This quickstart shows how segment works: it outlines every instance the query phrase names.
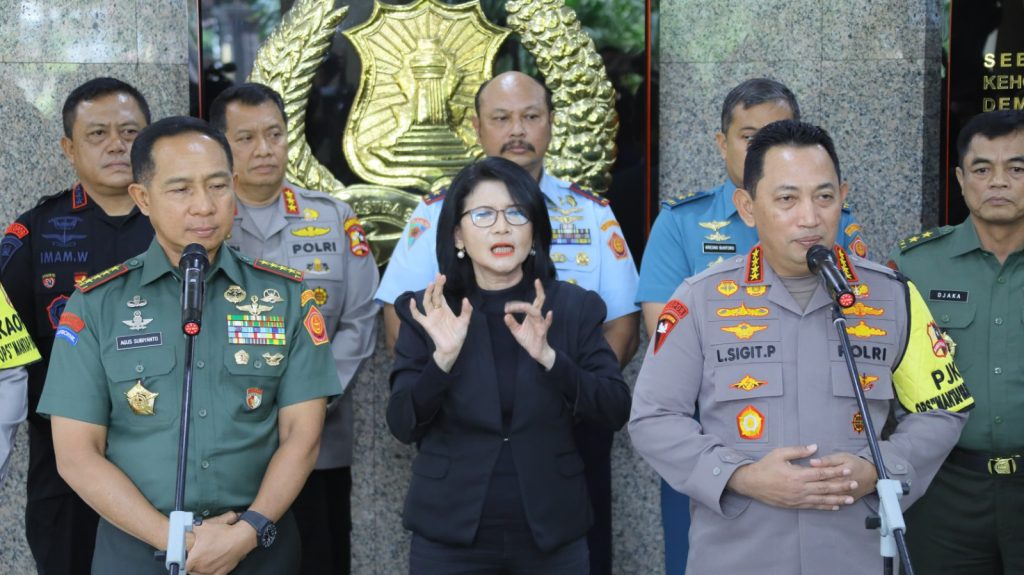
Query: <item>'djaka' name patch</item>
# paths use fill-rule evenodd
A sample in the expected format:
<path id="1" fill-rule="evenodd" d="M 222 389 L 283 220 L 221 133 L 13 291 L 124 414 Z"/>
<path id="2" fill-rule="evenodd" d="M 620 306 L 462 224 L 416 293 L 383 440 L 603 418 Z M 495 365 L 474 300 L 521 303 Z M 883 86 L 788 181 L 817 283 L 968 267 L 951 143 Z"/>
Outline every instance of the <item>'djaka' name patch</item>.
<path id="1" fill-rule="evenodd" d="M 945 301 L 952 302 L 967 303 L 969 298 L 969 291 L 944 290 L 929 290 L 929 300 L 936 301 Z"/>

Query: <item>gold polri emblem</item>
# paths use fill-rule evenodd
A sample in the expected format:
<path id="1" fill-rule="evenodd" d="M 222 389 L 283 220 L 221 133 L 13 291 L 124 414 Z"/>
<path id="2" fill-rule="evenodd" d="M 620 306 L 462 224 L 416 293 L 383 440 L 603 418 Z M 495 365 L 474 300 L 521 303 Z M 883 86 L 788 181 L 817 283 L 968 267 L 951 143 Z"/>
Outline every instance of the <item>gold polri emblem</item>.
<path id="1" fill-rule="evenodd" d="M 861 283 L 862 284 L 851 285 L 851 289 L 857 298 L 866 298 L 870 295 L 870 290 L 869 285 Z"/>
<path id="2" fill-rule="evenodd" d="M 860 374 L 859 378 L 860 380 L 860 385 L 863 391 L 869 391 L 874 388 L 875 382 L 880 378 L 876 376 L 872 376 L 864 374 Z"/>
<path id="3" fill-rule="evenodd" d="M 846 330 L 848 334 L 861 339 L 867 339 L 878 336 L 883 336 L 887 334 L 886 330 L 868 325 L 863 319 L 856 326 L 850 327 L 848 326 Z"/>
<path id="4" fill-rule="evenodd" d="M 766 381 L 756 379 L 748 374 L 736 383 L 730 384 L 730 388 L 739 389 L 745 391 L 750 391 L 766 384 Z"/>
<path id="5" fill-rule="evenodd" d="M 731 280 L 722 280 L 717 286 L 717 291 L 726 297 L 730 297 L 738 291 L 738 286 L 735 281 Z"/>
<path id="6" fill-rule="evenodd" d="M 716 316 L 726 318 L 733 317 L 763 317 L 769 314 L 768 308 L 764 307 L 756 307 L 748 308 L 743 302 L 739 306 L 728 308 L 718 308 L 716 311 Z"/>
<path id="7" fill-rule="evenodd" d="M 884 313 L 884 309 L 869 306 L 858 300 L 854 305 L 844 310 L 844 313 L 849 316 L 856 316 L 860 317 L 867 316 L 879 316 Z"/>
<path id="8" fill-rule="evenodd" d="M 565 253 L 557 252 L 552 252 L 550 258 L 553 263 L 565 263 L 569 260 Z"/>
<path id="9" fill-rule="evenodd" d="M 305 208 L 302 210 L 303 216 L 303 221 L 315 221 L 319 219 L 319 213 L 317 210 L 310 208 Z"/>
<path id="10" fill-rule="evenodd" d="M 230 285 L 224 293 L 225 300 L 233 304 L 237 304 L 245 300 L 247 295 L 245 290 L 241 287 L 236 285 Z"/>
<path id="11" fill-rule="evenodd" d="M 766 325 L 752 325 L 747 322 L 743 322 L 737 325 L 722 327 L 720 329 L 725 332 L 732 334 L 741 340 L 747 340 L 752 338 L 755 334 L 768 328 Z"/>
<path id="12" fill-rule="evenodd" d="M 154 415 L 155 411 L 155 401 L 159 394 L 150 391 L 142 385 L 142 379 L 138 379 L 133 387 L 124 394 L 133 413 L 137 415 Z"/>
<path id="13" fill-rule="evenodd" d="M 584 252 L 578 252 L 575 259 L 577 264 L 581 266 L 588 266 L 590 262 L 589 256 Z"/>
<path id="14" fill-rule="evenodd" d="M 268 352 L 262 354 L 261 358 L 262 357 L 265 362 L 267 366 L 274 367 L 279 365 L 284 358 L 284 355 L 280 353 L 271 354 Z"/>
<path id="15" fill-rule="evenodd" d="M 720 221 L 698 222 L 699 226 L 706 229 L 711 230 L 711 234 L 705 236 L 705 239 L 715 242 L 723 242 L 729 240 L 731 237 L 720 232 L 721 229 L 729 225 L 731 222 L 727 221 Z"/>
<path id="16" fill-rule="evenodd" d="M 745 292 L 749 295 L 753 297 L 759 297 L 764 295 L 767 291 L 767 286 L 760 285 L 762 286 L 749 286 L 745 287 Z"/>
<path id="17" fill-rule="evenodd" d="M 293 229 L 289 232 L 293 235 L 299 237 L 317 237 L 325 235 L 331 231 L 331 228 L 327 227 L 321 227 L 309 225 L 301 228 Z"/>

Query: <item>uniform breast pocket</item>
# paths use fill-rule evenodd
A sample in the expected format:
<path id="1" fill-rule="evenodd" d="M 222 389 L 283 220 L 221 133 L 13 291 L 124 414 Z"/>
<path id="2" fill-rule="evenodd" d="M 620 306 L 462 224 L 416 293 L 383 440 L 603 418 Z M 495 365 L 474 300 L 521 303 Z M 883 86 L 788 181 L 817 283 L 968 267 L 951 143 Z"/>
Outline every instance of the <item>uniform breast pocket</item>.
<path id="1" fill-rule="evenodd" d="M 763 452 L 779 446 L 783 438 L 782 398 L 784 390 L 781 363 L 751 363 L 744 365 L 720 366 L 714 369 L 714 407 L 707 409 L 702 406 L 701 419 L 708 430 L 713 422 L 716 428 L 729 430 L 725 437 L 737 449 L 748 452 Z"/>
<path id="2" fill-rule="evenodd" d="M 104 357 L 104 368 L 109 381 L 108 386 L 111 404 L 111 427 L 121 425 L 138 428 L 156 428 L 168 426 L 178 421 L 180 415 L 182 374 L 175 371 L 176 355 L 165 350 L 159 351 L 150 350 L 146 352 L 113 352 Z"/>
<path id="3" fill-rule="evenodd" d="M 579 285 L 587 289 L 596 289 L 598 280 L 597 270 L 599 263 L 593 246 L 585 245 L 551 245 L 551 257 L 557 272 L 557 279 Z"/>
<path id="4" fill-rule="evenodd" d="M 273 412 L 281 376 L 287 364 L 286 346 L 253 346 L 252 348 L 234 349 L 230 348 L 225 351 L 225 367 L 229 375 L 221 384 L 220 403 L 235 420 L 252 422 L 264 420 Z"/>
<path id="5" fill-rule="evenodd" d="M 968 330 L 975 326 L 976 308 L 973 302 L 956 303 L 948 302 L 938 302 L 929 301 L 929 305 L 932 310 L 933 318 L 941 330 L 956 344 L 967 339 L 969 334 Z M 956 364 L 961 371 L 971 367 L 971 358 L 977 354 L 963 354 L 956 356 Z M 933 347 L 941 345 L 938 340 L 939 335 L 929 330 L 929 337 Z M 1022 314 L 1021 322 L 1024 322 L 1024 314 Z"/>

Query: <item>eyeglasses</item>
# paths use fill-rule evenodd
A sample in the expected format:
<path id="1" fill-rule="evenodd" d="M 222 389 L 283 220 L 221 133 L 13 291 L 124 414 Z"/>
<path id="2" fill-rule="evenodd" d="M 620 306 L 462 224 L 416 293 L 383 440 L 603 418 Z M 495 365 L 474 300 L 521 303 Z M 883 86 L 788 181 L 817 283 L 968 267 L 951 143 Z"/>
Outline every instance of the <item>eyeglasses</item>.
<path id="1" fill-rule="evenodd" d="M 502 213 L 507 223 L 514 226 L 521 226 L 527 224 L 530 220 L 522 207 L 518 206 L 513 206 L 500 210 L 486 206 L 482 206 L 463 212 L 460 217 L 464 217 L 468 214 L 473 225 L 480 228 L 487 228 L 493 226 L 497 221 L 498 214 Z"/>

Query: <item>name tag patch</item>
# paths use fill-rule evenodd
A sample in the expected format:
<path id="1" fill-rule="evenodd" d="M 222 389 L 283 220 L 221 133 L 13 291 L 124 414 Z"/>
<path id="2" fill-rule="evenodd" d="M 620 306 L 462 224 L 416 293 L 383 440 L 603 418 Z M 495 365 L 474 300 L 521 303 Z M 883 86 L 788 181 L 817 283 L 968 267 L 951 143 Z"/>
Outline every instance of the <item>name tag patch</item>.
<path id="1" fill-rule="evenodd" d="M 703 253 L 736 253 L 737 249 L 736 244 L 716 243 L 709 243 L 705 242 L 703 245 Z"/>
<path id="2" fill-rule="evenodd" d="M 158 346 L 162 345 L 162 332 L 156 332 L 152 333 L 138 334 L 120 336 L 116 337 L 116 349 L 120 351 L 139 348 Z"/>
<path id="3" fill-rule="evenodd" d="M 968 303 L 969 291 L 941 290 L 930 290 L 929 295 L 929 300 L 936 301 L 947 301 L 964 303 Z"/>

